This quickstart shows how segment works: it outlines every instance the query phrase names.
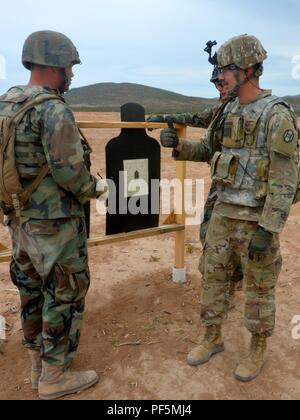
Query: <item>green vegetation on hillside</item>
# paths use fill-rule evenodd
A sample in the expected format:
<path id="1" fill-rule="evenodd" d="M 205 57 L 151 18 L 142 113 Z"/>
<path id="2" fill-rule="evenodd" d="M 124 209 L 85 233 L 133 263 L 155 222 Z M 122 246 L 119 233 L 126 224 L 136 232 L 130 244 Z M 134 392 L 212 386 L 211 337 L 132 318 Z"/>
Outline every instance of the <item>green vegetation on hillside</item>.
<path id="1" fill-rule="evenodd" d="M 152 113 L 191 112 L 196 112 L 204 109 L 217 103 L 217 99 L 209 99 L 190 97 L 171 92 L 164 90 L 141 85 L 126 83 L 116 84 L 118 83 L 101 83 L 99 84 L 73 89 L 66 94 L 66 98 L 73 110 L 80 111 L 119 112 L 122 105 L 131 102 L 138 103 L 144 106 L 147 114 Z"/>
<path id="2" fill-rule="evenodd" d="M 131 102 L 138 103 L 144 107 L 147 114 L 156 113 L 163 113 L 198 112 L 203 110 L 208 107 L 216 105 L 218 101 L 217 99 L 209 99 L 186 96 L 161 89 L 130 83 L 101 83 L 93 85 L 73 89 L 66 94 L 66 99 L 74 111 L 91 112 L 119 112 L 122 105 Z M 300 115 L 300 95 L 283 98 L 287 101 L 292 104 L 297 114 Z"/>

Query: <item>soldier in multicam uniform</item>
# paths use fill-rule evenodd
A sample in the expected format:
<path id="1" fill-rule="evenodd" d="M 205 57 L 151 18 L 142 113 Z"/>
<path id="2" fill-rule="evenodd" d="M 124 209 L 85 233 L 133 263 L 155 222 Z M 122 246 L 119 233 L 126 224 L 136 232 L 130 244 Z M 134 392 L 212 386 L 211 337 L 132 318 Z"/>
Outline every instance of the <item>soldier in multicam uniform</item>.
<path id="1" fill-rule="evenodd" d="M 210 82 L 213 83 L 220 94 L 220 101 L 219 105 L 204 110 L 204 111 L 192 114 L 188 113 L 167 115 L 153 115 L 147 118 L 147 121 L 156 123 L 165 122 L 170 118 L 172 119 L 174 123 L 187 125 L 193 127 L 208 129 L 213 120 L 221 117 L 226 104 L 233 99 L 229 98 L 228 91 L 224 82 L 220 80 L 218 68 L 215 65 Z M 217 199 L 217 183 L 213 181 L 204 208 L 203 220 L 200 227 L 200 239 L 204 251 L 207 231 Z M 228 292 L 229 298 L 229 305 L 230 309 L 234 308 L 234 298 L 235 290 L 239 287 L 240 289 L 243 276 L 240 262 L 238 261 L 228 267 L 228 276 L 231 278 Z M 199 265 L 199 270 L 202 275 L 204 275 L 204 253 L 203 251 Z"/>
<path id="2" fill-rule="evenodd" d="M 84 152 L 73 114 L 61 95 L 68 90 L 71 83 L 73 65 L 81 63 L 78 53 L 72 42 L 65 35 L 50 31 L 39 31 L 29 36 L 24 45 L 22 60 L 24 66 L 32 72 L 28 86 L 18 86 L 12 88 L 0 98 L 0 115 L 10 116 L 14 114 L 26 100 L 43 95 L 56 95 L 57 99 L 50 99 L 36 106 L 27 113 L 17 128 L 15 151 L 16 165 L 24 189 L 38 176 L 43 166 L 48 163 L 49 172 L 22 210 L 20 219 L 12 211 L 7 217 L 13 243 L 13 259 L 11 265 L 11 274 L 12 280 L 19 290 L 21 299 L 21 314 L 25 345 L 29 350 L 32 362 L 32 387 L 39 390 L 40 399 L 53 399 L 88 388 L 99 381 L 96 372 L 74 372 L 67 370 L 75 355 L 79 342 L 86 295 L 90 282 L 87 249 L 87 236 L 84 215 L 84 205 L 91 199 L 101 195 L 98 186 L 98 180 L 92 176 L 86 167 L 84 159 Z"/>
<path id="3" fill-rule="evenodd" d="M 203 288 L 201 299 L 201 315 L 206 333 L 201 345 L 190 352 L 187 359 L 190 365 L 200 365 L 208 362 L 213 355 L 224 350 L 221 326 L 227 317 L 228 307 L 226 296 L 229 281 L 227 269 L 236 256 L 241 260 L 246 291 L 245 325 L 252 335 L 249 353 L 240 362 L 235 372 L 235 377 L 242 381 L 250 381 L 258 376 L 264 364 L 268 337 L 272 336 L 275 325 L 275 288 L 282 266 L 279 239 L 279 235 L 286 222 L 297 191 L 299 155 L 298 144 L 298 133 L 295 115 L 291 107 L 268 91 L 259 88 L 259 78 L 263 72 L 263 61 L 267 58 L 267 54 L 259 40 L 253 36 L 243 35 L 231 39 L 218 49 L 217 58 L 222 80 L 227 84 L 230 94 L 238 97 L 225 107 L 222 118 L 218 122 L 213 121 L 205 138 L 199 143 L 179 141 L 175 130 L 169 129 L 163 130 L 161 134 L 162 146 L 174 148 L 174 156 L 176 160 L 211 161 L 212 178 L 217 184 L 217 200 L 207 234 L 206 241 Z"/>

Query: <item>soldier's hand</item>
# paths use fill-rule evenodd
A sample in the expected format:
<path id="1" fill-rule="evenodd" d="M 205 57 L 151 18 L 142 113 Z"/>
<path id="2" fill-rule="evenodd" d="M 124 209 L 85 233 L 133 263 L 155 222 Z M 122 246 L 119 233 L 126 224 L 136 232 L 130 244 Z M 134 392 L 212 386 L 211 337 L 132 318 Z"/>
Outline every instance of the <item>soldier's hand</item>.
<path id="1" fill-rule="evenodd" d="M 175 149 L 178 145 L 179 143 L 179 139 L 177 135 L 177 133 L 175 129 L 168 128 L 161 131 L 160 139 L 162 146 L 167 148 L 171 148 Z"/>
<path id="2" fill-rule="evenodd" d="M 163 115 L 153 115 L 148 117 L 147 117 L 146 121 L 148 122 L 157 123 L 164 123 L 165 121 L 165 119 Z"/>
<path id="3" fill-rule="evenodd" d="M 273 233 L 267 231 L 263 228 L 259 226 L 252 239 L 249 246 L 249 257 L 252 261 L 257 257 L 258 259 L 267 253 L 267 252 L 271 247 L 273 239 Z"/>
<path id="4" fill-rule="evenodd" d="M 97 195 L 97 199 L 100 199 L 100 201 L 107 200 L 109 195 L 109 187 L 106 181 L 102 179 L 98 181 L 96 187 Z"/>
<path id="5" fill-rule="evenodd" d="M 167 122 L 168 120 L 172 120 L 173 123 L 180 124 L 186 124 L 186 119 L 184 115 L 185 114 L 173 114 L 171 115 L 154 115 L 150 116 L 147 118 L 147 122 L 160 123 Z"/>
<path id="6" fill-rule="evenodd" d="M 171 115 L 165 115 L 165 121 L 167 122 L 171 120 L 175 124 L 186 124 L 186 119 L 185 114 L 173 114 Z"/>

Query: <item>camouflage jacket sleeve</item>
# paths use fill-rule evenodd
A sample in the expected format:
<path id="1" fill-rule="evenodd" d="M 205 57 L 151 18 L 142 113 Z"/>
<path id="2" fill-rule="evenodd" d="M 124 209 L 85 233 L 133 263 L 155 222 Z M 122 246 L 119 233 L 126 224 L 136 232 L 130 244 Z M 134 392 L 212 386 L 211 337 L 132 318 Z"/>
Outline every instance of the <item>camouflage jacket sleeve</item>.
<path id="1" fill-rule="evenodd" d="M 208 108 L 201 112 L 197 113 L 192 116 L 192 120 L 190 125 L 194 127 L 198 127 L 206 129 L 209 127 L 216 113 L 219 108 L 219 106 L 215 107 Z"/>
<path id="2" fill-rule="evenodd" d="M 174 150 L 173 156 L 176 161 L 184 161 L 205 162 L 209 162 L 211 158 L 210 157 L 210 148 L 209 148 L 206 136 L 204 139 L 200 139 L 200 142 L 184 141 L 182 143 L 182 151 L 179 153 Z"/>
<path id="3" fill-rule="evenodd" d="M 183 144 L 183 150 L 179 153 L 175 151 L 173 153 L 173 157 L 177 160 L 182 161 L 189 160 L 187 161 L 204 162 L 210 162 L 215 152 L 221 150 L 221 145 L 220 141 L 222 132 L 222 125 L 220 119 L 222 117 L 224 108 L 227 104 L 222 104 L 212 109 L 210 116 L 211 119 L 208 128 L 208 130 L 204 138 L 199 140 L 201 141 L 197 143 L 195 142 L 186 141 L 182 142 Z"/>
<path id="4" fill-rule="evenodd" d="M 193 114 L 189 113 L 175 114 L 171 115 L 176 123 L 181 124 L 187 125 L 193 127 L 197 127 L 207 129 L 212 121 L 216 111 L 216 108 L 208 108 L 204 110 L 204 111 Z"/>
<path id="5" fill-rule="evenodd" d="M 268 192 L 263 212 L 258 223 L 267 230 L 276 233 L 281 232 L 288 218 L 293 201 L 297 190 L 298 178 L 299 149 L 298 142 L 298 131 L 295 122 L 295 117 L 290 110 L 282 105 L 276 105 L 269 122 L 268 129 L 268 147 L 270 155 L 270 164 L 268 184 Z"/>
<path id="6" fill-rule="evenodd" d="M 91 156 L 92 150 L 89 144 L 86 140 L 86 139 L 81 136 L 80 135 L 80 139 L 83 150 L 83 156 L 85 164 L 88 170 L 90 171 L 91 167 Z"/>
<path id="7" fill-rule="evenodd" d="M 73 113 L 65 103 L 58 101 L 49 101 L 42 108 L 41 116 L 40 120 L 43 146 L 51 174 L 55 182 L 62 188 L 74 194 L 78 201 L 83 204 L 90 199 L 97 197 L 96 188 L 97 179 L 92 176 L 85 165 L 84 156 L 84 152 Z"/>

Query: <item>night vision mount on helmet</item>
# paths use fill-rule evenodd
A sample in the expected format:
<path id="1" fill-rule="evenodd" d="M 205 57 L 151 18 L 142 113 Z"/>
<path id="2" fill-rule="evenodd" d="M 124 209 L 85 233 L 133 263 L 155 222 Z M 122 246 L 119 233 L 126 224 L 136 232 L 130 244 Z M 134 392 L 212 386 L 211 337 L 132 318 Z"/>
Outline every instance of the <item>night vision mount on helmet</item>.
<path id="1" fill-rule="evenodd" d="M 215 41 L 211 41 L 211 40 L 207 42 L 206 46 L 207 47 L 203 50 L 209 54 L 209 60 L 208 58 L 209 63 L 213 65 L 214 67 L 210 81 L 213 83 L 217 83 L 219 80 L 219 72 L 217 62 L 217 53 L 214 54 L 214 56 L 212 56 L 212 51 L 213 47 L 217 45 L 217 42 Z"/>

